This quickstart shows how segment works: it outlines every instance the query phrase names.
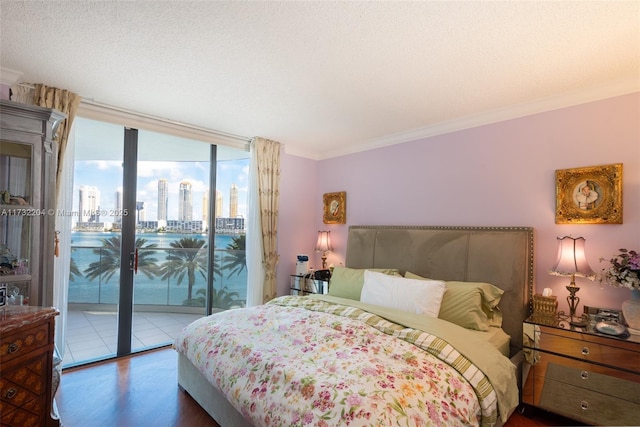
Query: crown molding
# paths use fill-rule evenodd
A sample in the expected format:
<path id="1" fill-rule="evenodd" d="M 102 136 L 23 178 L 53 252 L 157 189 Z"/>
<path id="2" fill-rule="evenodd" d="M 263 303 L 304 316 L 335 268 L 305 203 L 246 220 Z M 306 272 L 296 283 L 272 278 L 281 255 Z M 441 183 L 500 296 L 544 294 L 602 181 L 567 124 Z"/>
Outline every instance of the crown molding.
<path id="1" fill-rule="evenodd" d="M 422 128 L 410 130 L 377 138 L 358 144 L 346 144 L 338 149 L 315 153 L 315 155 L 308 157 L 318 160 L 327 159 L 418 140 L 449 133 L 504 121 L 592 102 L 633 93 L 640 92 L 640 79 L 636 78 L 617 82 L 607 85 L 575 93 L 545 98 L 531 102 L 516 105 L 434 124 Z M 297 151 L 293 149 L 286 152 Z"/>
<path id="2" fill-rule="evenodd" d="M 14 84 L 19 81 L 23 74 L 22 72 L 2 67 L 0 67 L 0 84 L 10 86 Z"/>

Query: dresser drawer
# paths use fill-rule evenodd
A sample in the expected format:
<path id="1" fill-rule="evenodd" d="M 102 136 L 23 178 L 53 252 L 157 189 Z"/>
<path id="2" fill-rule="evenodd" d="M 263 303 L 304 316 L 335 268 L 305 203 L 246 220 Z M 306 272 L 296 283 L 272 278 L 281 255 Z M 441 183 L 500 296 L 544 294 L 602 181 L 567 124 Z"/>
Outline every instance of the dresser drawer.
<path id="1" fill-rule="evenodd" d="M 4 363 L 24 355 L 34 350 L 47 346 L 50 342 L 50 327 L 49 323 L 44 323 L 37 326 L 24 330 L 20 330 L 15 333 L 0 337 L 0 362 Z"/>
<path id="2" fill-rule="evenodd" d="M 615 347 L 600 343 L 580 340 L 544 332 L 540 334 L 538 341 L 538 349 L 587 361 L 629 370 L 635 372 L 640 373 L 640 353 L 636 351 L 628 350 L 624 348 Z"/>
<path id="3" fill-rule="evenodd" d="M 48 381 L 47 374 L 49 365 L 48 361 L 49 357 L 47 353 L 41 353 L 40 355 L 27 360 L 22 364 L 13 368 L 3 370 L 0 379 L 0 411 L 2 422 L 2 427 L 9 426 L 41 426 L 44 422 L 44 416 L 47 412 L 47 389 Z"/>
<path id="4" fill-rule="evenodd" d="M 8 402 L 7 397 L 17 393 L 10 390 L 20 390 L 37 395 L 44 393 L 47 381 L 46 374 L 48 374 L 47 370 L 48 364 L 48 356 L 45 352 L 37 357 L 29 360 L 16 367 L 9 369 L 3 369 L 1 380 L 3 383 L 3 387 L 5 387 L 5 382 L 10 383 L 0 396 L 0 400 Z"/>
<path id="5" fill-rule="evenodd" d="M 542 408 L 582 422 L 597 425 L 637 425 L 640 418 L 640 404 L 607 395 L 594 391 L 571 385 L 551 379 L 545 380 L 539 405 Z"/>
<path id="6" fill-rule="evenodd" d="M 0 411 L 0 425 L 3 427 L 41 427 L 45 423 L 43 415 L 44 413 L 43 408 L 45 405 L 44 396 L 41 396 L 36 403 L 34 400 L 24 407 L 22 408 L 17 408 L 3 407 Z"/>

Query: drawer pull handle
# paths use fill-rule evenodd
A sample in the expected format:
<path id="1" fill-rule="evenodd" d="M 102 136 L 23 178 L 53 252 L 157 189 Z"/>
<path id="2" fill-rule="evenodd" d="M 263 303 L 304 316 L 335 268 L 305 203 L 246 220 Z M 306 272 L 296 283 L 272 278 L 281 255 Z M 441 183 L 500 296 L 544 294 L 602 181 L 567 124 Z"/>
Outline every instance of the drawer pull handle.
<path id="1" fill-rule="evenodd" d="M 588 402 L 583 400 L 582 402 L 581 400 L 580 406 L 582 410 L 587 410 L 589 406 L 589 403 Z"/>
<path id="2" fill-rule="evenodd" d="M 590 352 L 588 347 L 583 347 L 581 351 L 582 355 L 586 355 L 585 356 L 589 354 Z"/>
<path id="3" fill-rule="evenodd" d="M 589 377 L 589 372 L 587 371 L 582 371 L 580 375 L 582 379 L 587 380 Z"/>
<path id="4" fill-rule="evenodd" d="M 17 393 L 17 389 L 12 387 L 7 390 L 5 394 L 5 398 L 10 399 L 12 399 Z"/>
<path id="5" fill-rule="evenodd" d="M 8 353 L 12 354 L 19 350 L 19 346 L 17 344 L 13 343 L 11 343 L 8 348 Z"/>

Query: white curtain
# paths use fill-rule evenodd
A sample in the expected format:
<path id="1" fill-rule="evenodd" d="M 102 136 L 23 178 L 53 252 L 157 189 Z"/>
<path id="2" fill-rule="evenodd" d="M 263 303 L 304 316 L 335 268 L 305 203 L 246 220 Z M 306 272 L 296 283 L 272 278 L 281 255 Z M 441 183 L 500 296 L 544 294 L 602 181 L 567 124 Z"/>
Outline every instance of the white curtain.
<path id="1" fill-rule="evenodd" d="M 247 307 L 262 304 L 276 297 L 276 268 L 278 263 L 277 242 L 277 224 L 279 204 L 280 152 L 280 143 L 257 137 L 251 141 L 250 150 L 250 163 L 249 214 L 247 254 L 248 278 Z"/>
<path id="2" fill-rule="evenodd" d="M 69 146 L 71 140 L 75 139 L 70 137 L 74 119 L 81 100 L 80 96 L 70 91 L 40 84 L 26 86 L 34 88 L 33 104 L 44 107 L 51 108 L 66 114 L 67 118 L 59 123 L 54 137 L 58 144 L 56 179 L 56 209 L 71 211 L 72 207 L 72 196 L 74 157 L 74 148 Z M 71 217 L 59 216 L 55 217 L 55 228 L 57 237 L 56 248 L 58 256 L 54 257 L 53 305 L 61 312 L 56 321 L 55 342 L 60 358 L 63 358 L 65 350 L 65 337 L 70 255 Z"/>
<path id="3" fill-rule="evenodd" d="M 260 221 L 257 168 L 257 157 L 255 144 L 250 143 L 250 167 L 249 174 L 248 207 L 247 240 L 246 244 L 247 278 L 248 285 L 247 290 L 247 307 L 263 304 L 264 270 L 262 262 L 262 237 Z"/>
<path id="4" fill-rule="evenodd" d="M 65 348 L 65 337 L 67 314 L 68 288 L 70 272 L 71 246 L 72 216 L 57 215 L 55 219 L 55 228 L 58 240 L 58 256 L 54 258 L 54 287 L 53 291 L 54 305 L 60 312 L 56 323 L 55 340 L 60 358 L 64 358 Z M 75 146 L 75 132 L 72 124 L 66 147 L 64 167 L 57 176 L 59 192 L 56 204 L 58 210 L 72 211 Z"/>

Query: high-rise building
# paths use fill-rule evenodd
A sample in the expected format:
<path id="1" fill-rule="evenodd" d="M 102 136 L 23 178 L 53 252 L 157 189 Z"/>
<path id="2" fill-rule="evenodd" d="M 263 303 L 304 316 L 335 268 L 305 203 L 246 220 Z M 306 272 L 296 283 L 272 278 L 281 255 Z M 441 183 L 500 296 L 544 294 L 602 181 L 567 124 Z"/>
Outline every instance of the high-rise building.
<path id="1" fill-rule="evenodd" d="M 168 206 L 168 186 L 167 179 L 162 178 L 158 180 L 158 193 L 157 214 L 158 226 L 161 227 L 166 226 Z"/>
<path id="2" fill-rule="evenodd" d="M 206 226 L 208 222 L 209 210 L 209 193 L 208 189 L 203 193 L 202 202 L 202 221 L 205 226 Z"/>
<path id="3" fill-rule="evenodd" d="M 122 187 L 118 187 L 116 190 L 115 195 L 115 209 L 114 222 L 119 223 L 123 222 L 122 221 L 122 216 L 121 214 L 123 210 L 122 191 Z"/>
<path id="4" fill-rule="evenodd" d="M 99 222 L 100 193 L 97 187 L 84 185 L 79 187 L 79 218 L 80 222 Z"/>
<path id="5" fill-rule="evenodd" d="M 145 221 L 145 217 L 144 202 L 142 201 L 137 201 L 136 204 L 136 210 L 137 214 L 136 223 L 137 224 L 141 221 Z"/>
<path id="6" fill-rule="evenodd" d="M 191 221 L 193 216 L 192 184 L 188 181 L 183 181 L 180 183 L 179 192 L 178 215 L 178 220 L 185 221 Z"/>
<path id="7" fill-rule="evenodd" d="M 223 195 L 221 191 L 217 190 L 216 191 L 216 203 L 215 210 L 216 208 L 215 214 L 215 218 L 218 218 L 223 217 Z"/>
<path id="8" fill-rule="evenodd" d="M 238 214 L 238 187 L 234 184 L 231 185 L 230 194 L 230 210 L 229 217 L 232 218 L 236 218 Z"/>

